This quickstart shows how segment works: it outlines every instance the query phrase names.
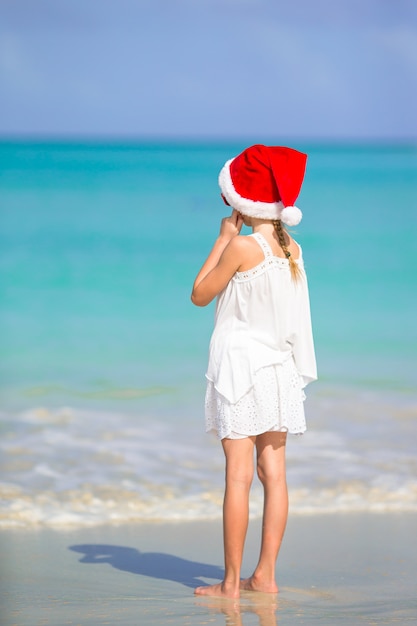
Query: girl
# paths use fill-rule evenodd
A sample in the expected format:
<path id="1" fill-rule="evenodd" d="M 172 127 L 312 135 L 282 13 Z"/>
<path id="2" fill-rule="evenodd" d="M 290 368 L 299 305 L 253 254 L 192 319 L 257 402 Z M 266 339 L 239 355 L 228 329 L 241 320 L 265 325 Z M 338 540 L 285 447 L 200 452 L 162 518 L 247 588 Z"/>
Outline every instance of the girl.
<path id="1" fill-rule="evenodd" d="M 191 300 L 198 306 L 207 306 L 217 295 L 216 322 L 210 345 L 205 408 L 207 430 L 213 430 L 221 440 L 226 460 L 226 481 L 223 510 L 225 574 L 221 584 L 196 588 L 195 594 L 238 598 L 241 589 L 273 593 L 279 591 L 275 579 L 275 565 L 286 525 L 288 509 L 285 463 L 286 433 L 301 434 L 306 430 L 303 406 L 304 395 L 303 388 L 317 377 L 311 326 L 308 291 L 300 247 L 285 230 L 282 224 L 295 225 L 301 220 L 301 211 L 292 205 L 299 193 L 304 175 L 307 156 L 291 148 L 254 145 L 226 163 L 220 173 L 219 182 L 224 201 L 233 208 L 231 215 L 222 220 L 219 236 L 194 283 Z M 251 577 L 240 581 L 240 571 L 248 522 L 249 493 L 254 471 L 254 450 L 256 450 L 257 472 L 264 489 L 263 527 L 259 560 Z M 250 236 L 239 236 L 243 224 L 251 227 L 253 232 Z"/>

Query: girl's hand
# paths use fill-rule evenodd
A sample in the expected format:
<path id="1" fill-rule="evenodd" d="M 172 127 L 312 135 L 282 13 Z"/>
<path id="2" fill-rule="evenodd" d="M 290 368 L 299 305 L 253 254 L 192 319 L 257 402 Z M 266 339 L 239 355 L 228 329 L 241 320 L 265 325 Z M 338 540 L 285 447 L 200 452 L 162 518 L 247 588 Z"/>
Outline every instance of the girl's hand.
<path id="1" fill-rule="evenodd" d="M 244 222 L 242 216 L 234 209 L 232 213 L 229 217 L 224 217 L 221 223 L 220 234 L 216 241 L 209 255 L 195 280 L 191 298 L 193 303 L 199 306 L 206 306 L 217 295 L 224 289 L 232 277 L 238 269 L 242 262 L 242 246 L 245 238 L 237 238 Z"/>
<path id="2" fill-rule="evenodd" d="M 239 234 L 241 230 L 243 223 L 243 217 L 237 210 L 233 209 L 231 216 L 226 217 L 222 219 L 220 231 L 220 237 L 228 241 Z"/>

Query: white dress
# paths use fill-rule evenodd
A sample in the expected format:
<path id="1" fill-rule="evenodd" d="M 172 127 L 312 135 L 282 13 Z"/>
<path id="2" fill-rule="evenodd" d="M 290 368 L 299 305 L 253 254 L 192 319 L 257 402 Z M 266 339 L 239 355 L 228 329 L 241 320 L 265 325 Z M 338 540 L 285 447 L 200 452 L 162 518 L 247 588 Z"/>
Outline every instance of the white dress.
<path id="1" fill-rule="evenodd" d="M 244 272 L 236 272 L 226 287 L 218 296 L 215 319 L 215 325 L 210 344 L 205 405 L 206 431 L 214 430 L 219 438 L 240 438 L 260 434 L 271 430 L 300 434 L 306 430 L 303 401 L 305 397 L 303 390 L 306 385 L 317 378 L 307 281 L 300 247 L 300 256 L 297 262 L 301 270 L 299 281 L 294 281 L 291 277 L 288 260 L 274 256 L 270 247 L 261 233 L 251 234 L 262 248 L 265 258 L 260 264 Z"/>

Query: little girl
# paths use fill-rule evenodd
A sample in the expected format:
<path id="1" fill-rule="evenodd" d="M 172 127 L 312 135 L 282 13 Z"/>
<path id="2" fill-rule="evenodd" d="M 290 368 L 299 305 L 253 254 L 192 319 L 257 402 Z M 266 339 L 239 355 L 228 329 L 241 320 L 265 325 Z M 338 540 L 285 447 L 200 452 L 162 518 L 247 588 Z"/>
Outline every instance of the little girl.
<path id="1" fill-rule="evenodd" d="M 220 173 L 219 180 L 223 201 L 232 207 L 232 214 L 222 220 L 219 236 L 194 283 L 191 301 L 198 306 L 206 306 L 218 295 L 215 326 L 210 345 L 205 408 L 207 431 L 215 431 L 222 444 L 226 461 L 226 481 L 223 511 L 225 574 L 222 583 L 196 588 L 195 594 L 238 598 L 241 589 L 273 593 L 279 591 L 275 579 L 275 565 L 286 525 L 288 509 L 285 463 L 286 433 L 301 434 L 306 430 L 303 405 L 305 385 L 317 378 L 311 323 L 307 282 L 300 247 L 285 230 L 283 224 L 291 226 L 298 224 L 302 216 L 301 211 L 293 205 L 299 194 L 304 176 L 307 156 L 291 148 L 254 145 L 226 163 Z M 264 489 L 262 539 L 259 561 L 251 577 L 241 581 L 240 571 L 248 522 L 249 493 L 254 471 L 254 450 L 256 450 L 257 472 Z M 250 236 L 239 236 L 243 223 L 253 229 Z"/>

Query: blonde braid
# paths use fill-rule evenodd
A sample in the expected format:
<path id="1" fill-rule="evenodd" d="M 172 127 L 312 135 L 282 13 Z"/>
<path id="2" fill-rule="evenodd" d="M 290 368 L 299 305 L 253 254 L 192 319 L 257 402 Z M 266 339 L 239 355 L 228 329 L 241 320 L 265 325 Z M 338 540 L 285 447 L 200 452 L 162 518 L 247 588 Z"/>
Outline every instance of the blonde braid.
<path id="1" fill-rule="evenodd" d="M 300 269 L 297 263 L 296 263 L 287 247 L 285 238 L 284 229 L 281 220 L 274 220 L 273 223 L 278 239 L 280 246 L 289 262 L 289 264 L 292 280 L 297 281 L 300 277 Z"/>

